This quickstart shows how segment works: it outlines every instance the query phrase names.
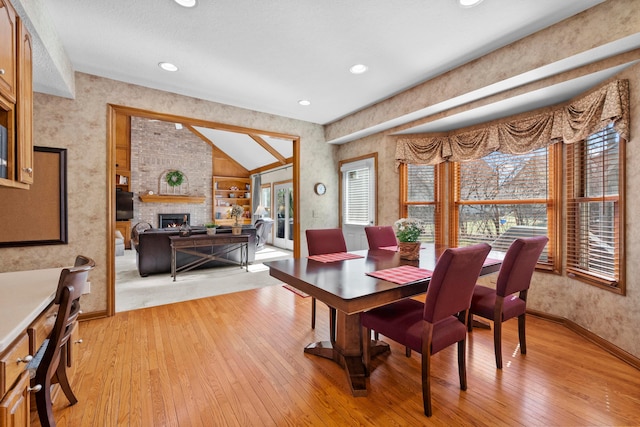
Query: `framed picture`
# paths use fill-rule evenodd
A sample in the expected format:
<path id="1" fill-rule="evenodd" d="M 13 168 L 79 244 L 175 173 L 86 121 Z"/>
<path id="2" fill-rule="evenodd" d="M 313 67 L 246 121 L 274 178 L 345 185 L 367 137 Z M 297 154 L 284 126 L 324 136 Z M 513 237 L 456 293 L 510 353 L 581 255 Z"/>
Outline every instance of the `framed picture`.
<path id="1" fill-rule="evenodd" d="M 20 189 L 4 187 L 0 187 L 0 247 L 9 247 L 68 244 L 67 215 L 67 164 L 66 149 L 45 147 L 34 147 L 34 182 L 29 189 Z"/>

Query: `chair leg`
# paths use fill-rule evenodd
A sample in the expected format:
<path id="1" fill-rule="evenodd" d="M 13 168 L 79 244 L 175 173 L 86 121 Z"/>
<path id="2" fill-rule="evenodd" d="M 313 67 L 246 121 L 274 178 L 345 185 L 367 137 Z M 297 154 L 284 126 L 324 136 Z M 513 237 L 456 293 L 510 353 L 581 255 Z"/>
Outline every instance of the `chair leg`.
<path id="1" fill-rule="evenodd" d="M 466 372 L 466 338 L 458 342 L 458 364 L 460 384 L 460 389 L 464 391 L 467 389 Z"/>
<path id="2" fill-rule="evenodd" d="M 331 307 L 329 307 L 330 313 L 330 340 L 333 344 L 334 343 L 336 339 L 336 328 L 337 312 L 335 308 Z"/>
<path id="3" fill-rule="evenodd" d="M 429 351 L 422 353 L 422 386 L 423 400 L 424 414 L 428 417 L 432 417 L 432 410 L 430 390 L 430 359 L 431 355 Z"/>
<path id="4" fill-rule="evenodd" d="M 406 348 L 405 346 L 405 356 L 407 357 L 411 357 L 411 348 L 407 346 Z"/>
<path id="5" fill-rule="evenodd" d="M 518 330 L 519 334 L 520 350 L 521 354 L 526 354 L 526 345 L 525 324 L 525 316 L 527 316 L 523 313 L 522 315 L 518 317 Z"/>
<path id="6" fill-rule="evenodd" d="M 51 397 L 51 383 L 50 379 L 46 379 L 42 385 L 42 389 L 35 393 L 35 397 L 37 410 L 40 423 L 42 427 L 50 427 L 56 425 L 53 415 Z"/>
<path id="7" fill-rule="evenodd" d="M 467 328 L 468 332 L 472 332 L 473 330 L 473 314 L 469 311 L 468 315 L 467 324 Z"/>
<path id="8" fill-rule="evenodd" d="M 495 357 L 497 369 L 502 369 L 501 341 L 501 336 L 502 322 L 499 320 L 494 320 L 494 345 Z"/>
<path id="9" fill-rule="evenodd" d="M 56 370 L 56 374 L 57 380 L 61 388 L 71 405 L 77 404 L 77 399 L 72 390 L 67 376 L 66 369 L 66 360 L 61 360 Z"/>
<path id="10" fill-rule="evenodd" d="M 316 314 L 316 298 L 312 297 L 312 307 L 311 324 L 311 328 L 314 329 L 315 329 Z"/>
<path id="11" fill-rule="evenodd" d="M 374 340 L 377 341 L 379 340 L 379 333 L 376 331 L 374 331 Z"/>

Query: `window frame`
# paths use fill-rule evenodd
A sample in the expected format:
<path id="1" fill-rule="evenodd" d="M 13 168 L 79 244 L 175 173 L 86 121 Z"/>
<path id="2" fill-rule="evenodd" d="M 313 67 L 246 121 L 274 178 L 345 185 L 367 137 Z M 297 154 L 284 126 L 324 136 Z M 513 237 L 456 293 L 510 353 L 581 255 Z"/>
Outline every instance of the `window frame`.
<path id="1" fill-rule="evenodd" d="M 531 199 L 527 200 L 513 199 L 487 200 L 460 201 L 459 171 L 460 163 L 451 163 L 449 170 L 449 185 L 450 196 L 449 219 L 448 242 L 450 246 L 458 246 L 459 224 L 459 214 L 461 206 L 480 205 L 546 204 L 547 218 L 547 235 L 549 239 L 547 246 L 548 261 L 544 262 L 537 262 L 536 270 L 561 274 L 562 263 L 560 253 L 560 237 L 563 233 L 559 230 L 560 218 L 563 203 L 562 192 L 562 144 L 553 144 L 546 147 L 547 151 L 547 175 L 549 179 L 547 199 Z"/>
<path id="2" fill-rule="evenodd" d="M 617 196 L 600 195 L 596 197 L 591 196 L 573 195 L 571 184 L 575 183 L 575 168 L 571 169 L 570 165 L 575 165 L 576 145 L 568 144 L 563 148 L 567 166 L 565 185 L 566 187 L 565 206 L 567 218 L 565 231 L 567 238 L 565 265 L 568 277 L 622 295 L 626 295 L 625 274 L 626 268 L 624 251 L 625 245 L 624 241 L 625 233 L 625 214 L 626 210 L 625 203 L 626 149 L 626 141 L 618 134 L 618 192 Z M 617 201 L 616 213 L 614 221 L 614 225 L 617 244 L 614 249 L 617 253 L 614 257 L 614 277 L 614 281 L 595 272 L 582 269 L 571 264 L 570 255 L 571 235 L 575 239 L 576 232 L 569 218 L 571 213 L 569 208 L 570 204 L 578 204 L 591 201 L 601 201 Z M 579 147 L 579 155 L 584 156 L 587 150 Z M 585 145 L 587 140 L 582 140 L 576 144 Z M 606 130 L 602 129 L 590 134 L 590 136 Z M 581 165 L 585 163 L 581 161 L 577 164 Z M 580 172 L 584 171 L 583 167 Z M 584 176 L 583 174 L 580 183 Z"/>

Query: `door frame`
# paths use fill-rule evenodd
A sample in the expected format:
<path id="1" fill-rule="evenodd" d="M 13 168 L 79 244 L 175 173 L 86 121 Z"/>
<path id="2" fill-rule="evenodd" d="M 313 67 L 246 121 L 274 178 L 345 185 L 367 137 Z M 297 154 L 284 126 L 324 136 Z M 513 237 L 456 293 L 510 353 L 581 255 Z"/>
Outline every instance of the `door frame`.
<path id="1" fill-rule="evenodd" d="M 116 149 L 116 118 L 120 115 L 140 117 L 179 123 L 186 125 L 205 127 L 239 133 L 261 134 L 283 139 L 291 140 L 293 145 L 293 171 L 292 182 L 294 194 L 300 194 L 300 137 L 298 136 L 252 128 L 231 125 L 205 120 L 142 109 L 111 104 L 107 104 L 107 172 L 106 176 L 107 200 L 107 227 L 106 234 L 108 263 L 107 268 L 106 311 L 108 316 L 115 316 L 115 242 L 113 238 L 115 231 L 115 197 Z M 300 257 L 300 244 L 299 197 L 294 197 L 294 227 L 293 250 L 294 257 Z"/>

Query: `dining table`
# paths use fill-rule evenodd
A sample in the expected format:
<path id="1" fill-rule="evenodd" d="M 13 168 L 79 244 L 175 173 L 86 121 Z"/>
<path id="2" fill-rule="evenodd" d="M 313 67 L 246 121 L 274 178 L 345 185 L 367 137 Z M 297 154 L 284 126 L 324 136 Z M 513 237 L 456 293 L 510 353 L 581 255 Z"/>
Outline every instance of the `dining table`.
<path id="1" fill-rule="evenodd" d="M 346 372 L 351 391 L 354 396 L 367 396 L 366 379 L 367 374 L 362 355 L 362 345 L 360 313 L 392 302 L 426 293 L 432 272 L 440 255 L 447 248 L 424 242 L 421 246 L 419 260 L 412 261 L 401 259 L 395 248 L 383 248 L 371 250 L 360 250 L 322 256 L 294 258 L 264 262 L 269 269 L 270 275 L 336 309 L 335 340 L 314 342 L 305 347 L 304 352 L 332 360 L 340 365 Z M 503 254 L 491 252 L 482 269 L 480 275 L 486 275 L 499 271 Z M 389 345 L 381 341 L 376 341 L 372 350 L 372 356 L 389 350 Z M 390 274 L 400 270 L 412 273 L 399 280 Z"/>

